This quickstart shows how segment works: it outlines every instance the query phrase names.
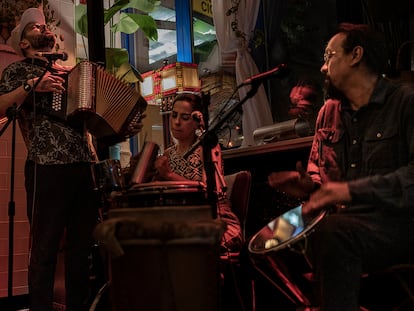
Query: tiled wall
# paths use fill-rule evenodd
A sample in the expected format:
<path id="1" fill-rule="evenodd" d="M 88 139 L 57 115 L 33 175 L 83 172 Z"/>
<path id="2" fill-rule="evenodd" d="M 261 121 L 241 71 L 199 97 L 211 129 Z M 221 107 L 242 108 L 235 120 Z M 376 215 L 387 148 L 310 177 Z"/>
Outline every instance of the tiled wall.
<path id="1" fill-rule="evenodd" d="M 13 237 L 13 259 L 11 263 L 13 268 L 12 282 L 13 290 L 13 296 L 27 294 L 27 279 L 29 227 L 26 215 L 26 196 L 24 186 L 24 178 L 23 173 L 26 150 L 17 124 L 15 141 L 16 143 L 14 179 L 14 187 L 12 188 L 11 182 L 12 144 L 12 122 L 10 124 L 0 138 L 0 297 L 8 297 L 8 284 L 9 259 L 9 239 Z M 10 217 L 9 212 L 9 207 L 14 201 L 15 207 L 15 213 L 14 217 Z M 9 226 L 9 220 L 12 220 L 13 227 Z M 11 237 L 9 231 L 11 227 L 13 232 Z M 6 124 L 1 124 L 2 129 Z M 13 188 L 13 198 L 11 193 Z"/>

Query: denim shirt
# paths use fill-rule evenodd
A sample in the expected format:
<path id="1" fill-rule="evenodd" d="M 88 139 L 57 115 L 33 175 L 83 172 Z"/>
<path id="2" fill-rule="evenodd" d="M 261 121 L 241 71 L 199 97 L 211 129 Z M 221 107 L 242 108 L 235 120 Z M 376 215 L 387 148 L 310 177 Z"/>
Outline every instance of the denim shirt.
<path id="1" fill-rule="evenodd" d="M 318 114 L 314 139 L 309 158 L 308 171 L 314 181 L 319 184 L 329 181 L 348 181 L 353 205 L 362 205 L 388 207 L 409 207 L 414 213 L 414 90 L 412 86 L 404 85 L 398 85 L 384 78 L 380 78 L 367 105 L 354 112 L 347 101 L 328 99 Z"/>

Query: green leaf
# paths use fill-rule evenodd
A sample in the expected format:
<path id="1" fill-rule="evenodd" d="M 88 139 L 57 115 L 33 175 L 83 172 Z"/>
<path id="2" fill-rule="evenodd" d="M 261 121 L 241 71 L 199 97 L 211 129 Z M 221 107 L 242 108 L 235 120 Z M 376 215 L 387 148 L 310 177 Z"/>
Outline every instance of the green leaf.
<path id="1" fill-rule="evenodd" d="M 159 6 L 162 2 L 155 0 L 131 0 L 133 1 L 125 0 L 119 0 L 114 3 L 109 9 L 105 11 L 104 19 L 104 23 L 107 24 L 112 18 L 112 17 L 120 11 L 124 9 L 132 8 L 148 13 L 154 11 L 155 7 Z"/>
<path id="2" fill-rule="evenodd" d="M 129 0 L 129 5 L 128 7 L 134 8 L 147 13 L 154 11 L 155 7 L 159 6 L 161 3 L 161 1 L 153 0 L 131 0 L 130 2 Z"/>
<path id="3" fill-rule="evenodd" d="M 116 1 L 108 10 L 105 10 L 104 15 L 104 24 L 107 24 L 112 18 L 115 14 L 119 13 L 119 11 L 125 8 L 127 8 L 130 2 L 131 1 L 125 0 L 118 0 L 120 1 Z"/>
<path id="4" fill-rule="evenodd" d="M 105 49 L 106 63 L 106 69 L 111 72 L 116 72 L 120 66 L 124 63 L 129 62 L 129 55 L 127 50 L 123 48 L 107 48 Z"/>
<path id="5" fill-rule="evenodd" d="M 123 32 L 127 34 L 135 33 L 139 29 L 141 29 L 149 40 L 158 41 L 158 35 L 156 21 L 150 16 L 143 14 L 125 13 L 121 12 L 119 22 L 111 27 L 111 31 L 116 32 Z M 135 0 L 131 1 L 125 0 L 119 0 L 107 10 L 104 12 L 104 25 L 110 21 L 115 14 L 120 12 L 120 10 L 130 7 L 137 8 L 141 10 L 153 10 L 156 6 L 160 5 L 160 1 L 152 0 Z M 87 5 L 81 4 L 75 6 L 75 32 L 88 38 L 87 11 Z"/>
<path id="6" fill-rule="evenodd" d="M 122 32 L 127 34 L 131 34 L 136 32 L 140 27 L 141 29 L 149 40 L 158 41 L 158 36 L 157 27 L 154 19 L 150 16 L 141 14 L 127 13 L 121 13 L 119 22 L 111 27 L 112 32 Z"/>
<path id="7" fill-rule="evenodd" d="M 75 6 L 75 32 L 86 37 L 88 36 L 87 16 L 87 6 L 83 4 L 80 4 Z"/>
<path id="8" fill-rule="evenodd" d="M 116 77 L 122 81 L 129 83 L 143 82 L 143 79 L 140 72 L 133 66 L 127 62 L 122 64 L 121 64 L 115 75 Z"/>

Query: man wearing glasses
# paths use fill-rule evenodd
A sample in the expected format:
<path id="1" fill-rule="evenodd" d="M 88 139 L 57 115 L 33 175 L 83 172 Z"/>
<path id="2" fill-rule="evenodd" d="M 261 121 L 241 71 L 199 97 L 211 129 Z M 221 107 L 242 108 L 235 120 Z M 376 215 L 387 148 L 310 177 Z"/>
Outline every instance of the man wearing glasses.
<path id="1" fill-rule="evenodd" d="M 313 142 L 306 170 L 298 162 L 296 172 L 273 172 L 268 177 L 269 184 L 273 187 L 304 199 L 303 214 L 307 216 L 315 215 L 326 209 L 330 211 L 318 225 L 310 237 L 311 246 L 309 250 L 312 256 L 315 277 L 318 285 L 315 303 L 322 310 L 359 310 L 359 299 L 361 275 L 380 270 L 395 264 L 414 263 L 414 185 L 414 93 L 413 86 L 395 84 L 382 75 L 388 60 L 385 41 L 380 34 L 371 30 L 365 25 L 341 24 L 337 33 L 329 40 L 324 53 L 324 63 L 320 70 L 325 76 L 326 100 L 318 115 Z"/>

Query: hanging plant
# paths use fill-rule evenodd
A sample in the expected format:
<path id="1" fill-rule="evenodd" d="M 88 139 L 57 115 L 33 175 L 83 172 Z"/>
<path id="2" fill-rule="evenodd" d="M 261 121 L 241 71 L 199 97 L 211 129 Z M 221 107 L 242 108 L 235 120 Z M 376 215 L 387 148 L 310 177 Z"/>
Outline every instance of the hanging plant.
<path id="1" fill-rule="evenodd" d="M 231 26 L 232 30 L 235 34 L 235 36 L 241 40 L 241 46 L 252 46 L 256 48 L 265 43 L 263 30 L 255 29 L 249 43 L 247 34 L 239 29 L 238 11 L 239 7 L 242 0 L 231 0 L 232 7 L 226 11 L 226 16 L 233 16 L 233 21 L 231 22 Z"/>
<path id="2" fill-rule="evenodd" d="M 232 6 L 226 13 L 226 16 L 233 16 L 233 21 L 231 22 L 231 26 L 232 30 L 235 34 L 236 37 L 241 39 L 243 44 L 247 43 L 247 34 L 240 30 L 238 26 L 239 26 L 238 14 L 238 11 L 241 0 L 231 0 Z"/>

